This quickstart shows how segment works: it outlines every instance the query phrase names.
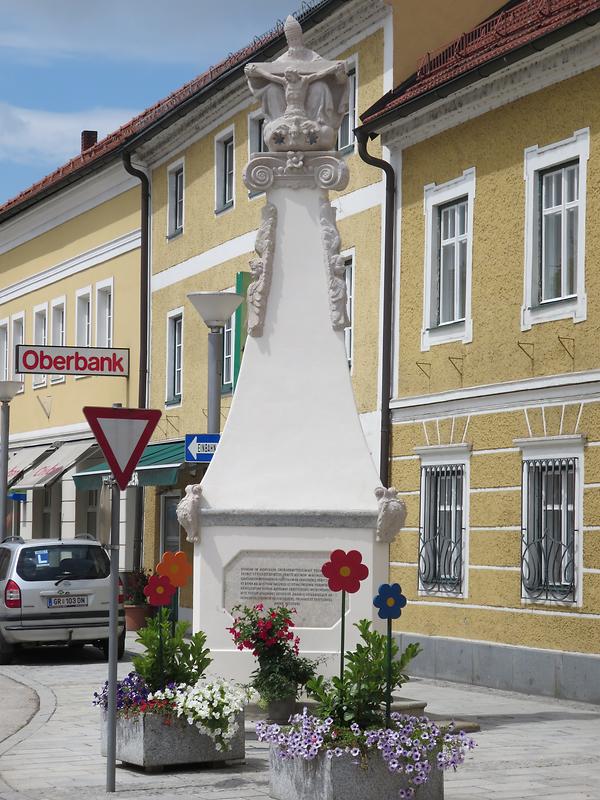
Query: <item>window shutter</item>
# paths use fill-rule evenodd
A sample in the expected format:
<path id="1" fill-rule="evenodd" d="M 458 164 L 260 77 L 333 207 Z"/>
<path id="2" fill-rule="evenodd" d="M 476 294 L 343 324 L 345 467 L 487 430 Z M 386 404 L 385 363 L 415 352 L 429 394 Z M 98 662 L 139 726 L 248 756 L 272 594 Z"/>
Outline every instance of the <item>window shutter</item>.
<path id="1" fill-rule="evenodd" d="M 233 390 L 235 390 L 239 373 L 247 335 L 247 314 L 245 298 L 246 298 L 247 290 L 251 280 L 251 273 L 241 271 L 236 274 L 236 282 L 235 287 L 236 293 L 244 296 L 244 301 L 237 307 L 235 314 L 235 339 L 233 349 Z"/>

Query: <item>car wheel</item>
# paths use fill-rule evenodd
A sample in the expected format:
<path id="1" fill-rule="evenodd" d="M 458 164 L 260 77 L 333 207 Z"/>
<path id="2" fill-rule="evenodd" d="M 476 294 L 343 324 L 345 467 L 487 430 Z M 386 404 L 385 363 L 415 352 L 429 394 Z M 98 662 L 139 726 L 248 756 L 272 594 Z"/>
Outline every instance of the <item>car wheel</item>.
<path id="1" fill-rule="evenodd" d="M 118 638 L 118 642 L 117 657 L 119 661 L 123 658 L 125 651 L 125 628 Z M 108 660 L 109 656 L 109 640 L 105 639 L 100 642 L 100 648 L 102 651 L 105 659 Z"/>
<path id="2" fill-rule="evenodd" d="M 14 647 L 7 643 L 0 635 L 0 665 L 10 664 L 13 658 L 14 651 Z"/>

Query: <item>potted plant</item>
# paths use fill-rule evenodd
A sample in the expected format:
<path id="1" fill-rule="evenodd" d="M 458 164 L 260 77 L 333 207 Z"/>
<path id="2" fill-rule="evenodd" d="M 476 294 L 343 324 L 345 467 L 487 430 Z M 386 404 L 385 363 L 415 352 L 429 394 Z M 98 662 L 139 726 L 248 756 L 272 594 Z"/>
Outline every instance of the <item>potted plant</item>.
<path id="1" fill-rule="evenodd" d="M 356 593 L 369 572 L 359 552 L 335 550 L 321 569 L 332 591 L 341 593 L 341 638 L 339 675 L 330 679 L 320 676 L 308 680 L 306 689 L 317 705 L 313 716 L 307 709 L 291 718 L 288 726 L 258 722 L 257 727 L 258 740 L 270 742 L 270 797 L 280 800 L 378 800 L 382 797 L 413 798 L 417 800 L 444 800 L 443 770 L 457 767 L 475 743 L 462 732 L 443 731 L 428 718 L 397 714 L 391 711 L 392 692 L 407 680 L 404 669 L 421 648 L 411 643 L 401 655 L 392 637 L 392 620 L 399 618 L 407 602 L 398 584 L 382 584 L 373 602 L 380 618 L 387 621 L 387 636 L 372 629 L 370 620 L 361 620 L 356 624 L 361 640 L 354 651 L 344 651 L 344 616 L 347 593 Z"/>
<path id="2" fill-rule="evenodd" d="M 231 633 L 238 650 L 249 649 L 257 659 L 258 665 L 251 677 L 251 686 L 259 695 L 259 704 L 266 709 L 268 718 L 275 721 L 280 720 L 287 721 L 295 711 L 298 694 L 315 673 L 315 663 L 299 654 L 299 638 L 292 630 L 295 626 L 291 616 L 296 610 L 282 607 L 264 609 L 264 604 L 260 603 L 251 607 L 238 605 L 233 610 L 235 615 L 233 625 L 227 630 Z"/>
<path id="3" fill-rule="evenodd" d="M 247 690 L 222 680 L 207 681 L 205 673 L 212 660 L 205 645 L 206 635 L 199 631 L 186 641 L 184 637 L 188 625 L 183 620 L 172 625 L 168 609 L 163 607 L 140 631 L 137 642 L 145 646 L 145 652 L 133 658 L 134 671 L 117 684 L 117 725 L 116 758 L 121 761 L 155 771 L 163 766 L 212 762 L 241 762 L 245 755 L 244 726 L 244 707 L 249 698 Z M 106 712 L 108 701 L 107 683 L 102 690 L 94 695 L 94 704 Z M 106 755 L 106 725 L 102 725 L 102 754 Z"/>
<path id="4" fill-rule="evenodd" d="M 137 631 L 146 624 L 147 619 L 152 612 L 152 607 L 148 605 L 147 598 L 143 591 L 147 585 L 150 574 L 143 569 L 127 573 L 125 583 L 126 588 L 124 602 L 126 626 L 126 631 Z"/>

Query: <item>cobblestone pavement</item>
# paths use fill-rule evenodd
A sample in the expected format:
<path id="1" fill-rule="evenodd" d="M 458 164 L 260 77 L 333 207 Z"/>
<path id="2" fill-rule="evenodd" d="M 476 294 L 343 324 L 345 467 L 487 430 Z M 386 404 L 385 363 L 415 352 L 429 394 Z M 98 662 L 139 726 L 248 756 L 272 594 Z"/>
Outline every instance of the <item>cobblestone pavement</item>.
<path id="1" fill-rule="evenodd" d="M 457 716 L 479 722 L 482 731 L 474 735 L 479 745 L 459 771 L 446 775 L 446 800 L 522 800 L 532 798 L 575 800 L 600 800 L 600 758 L 597 751 L 600 738 L 600 707 L 415 679 L 405 687 L 407 696 L 428 701 L 428 712 L 445 718 Z M 106 677 L 106 665 L 95 650 L 86 647 L 82 652 L 56 648 L 21 653 L 17 663 L 0 669 L 1 708 L 0 713 L 0 737 L 0 800 L 94 800 L 105 797 L 105 761 L 100 755 L 99 732 L 99 712 L 90 705 L 92 693 Z M 247 759 L 245 767 L 169 771 L 158 775 L 117 767 L 117 797 L 149 800 L 184 796 L 200 800 L 246 800 L 268 796 L 268 774 L 265 747 L 254 740 L 247 741 Z M 39 697 L 39 710 L 19 732 L 6 735 L 7 724 L 31 699 L 31 688 Z M 130 663 L 124 660 L 118 669 L 121 676 L 129 670 Z M 18 692 L 23 703 L 15 701 Z M 8 689 L 10 704 L 4 694 Z"/>

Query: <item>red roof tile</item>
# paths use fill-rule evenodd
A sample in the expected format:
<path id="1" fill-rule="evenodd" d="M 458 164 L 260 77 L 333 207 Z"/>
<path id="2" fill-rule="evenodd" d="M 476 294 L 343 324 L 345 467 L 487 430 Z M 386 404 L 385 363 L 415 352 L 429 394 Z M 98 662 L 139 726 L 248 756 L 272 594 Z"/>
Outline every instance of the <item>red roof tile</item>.
<path id="1" fill-rule="evenodd" d="M 366 125 L 373 122 L 413 100 L 484 64 L 534 41 L 600 9 L 600 0 L 522 0 L 524 1 L 498 14 L 434 53 L 428 53 L 419 60 L 414 81 L 406 88 L 397 88 L 385 104 L 376 104 L 361 116 L 362 123 Z"/>

